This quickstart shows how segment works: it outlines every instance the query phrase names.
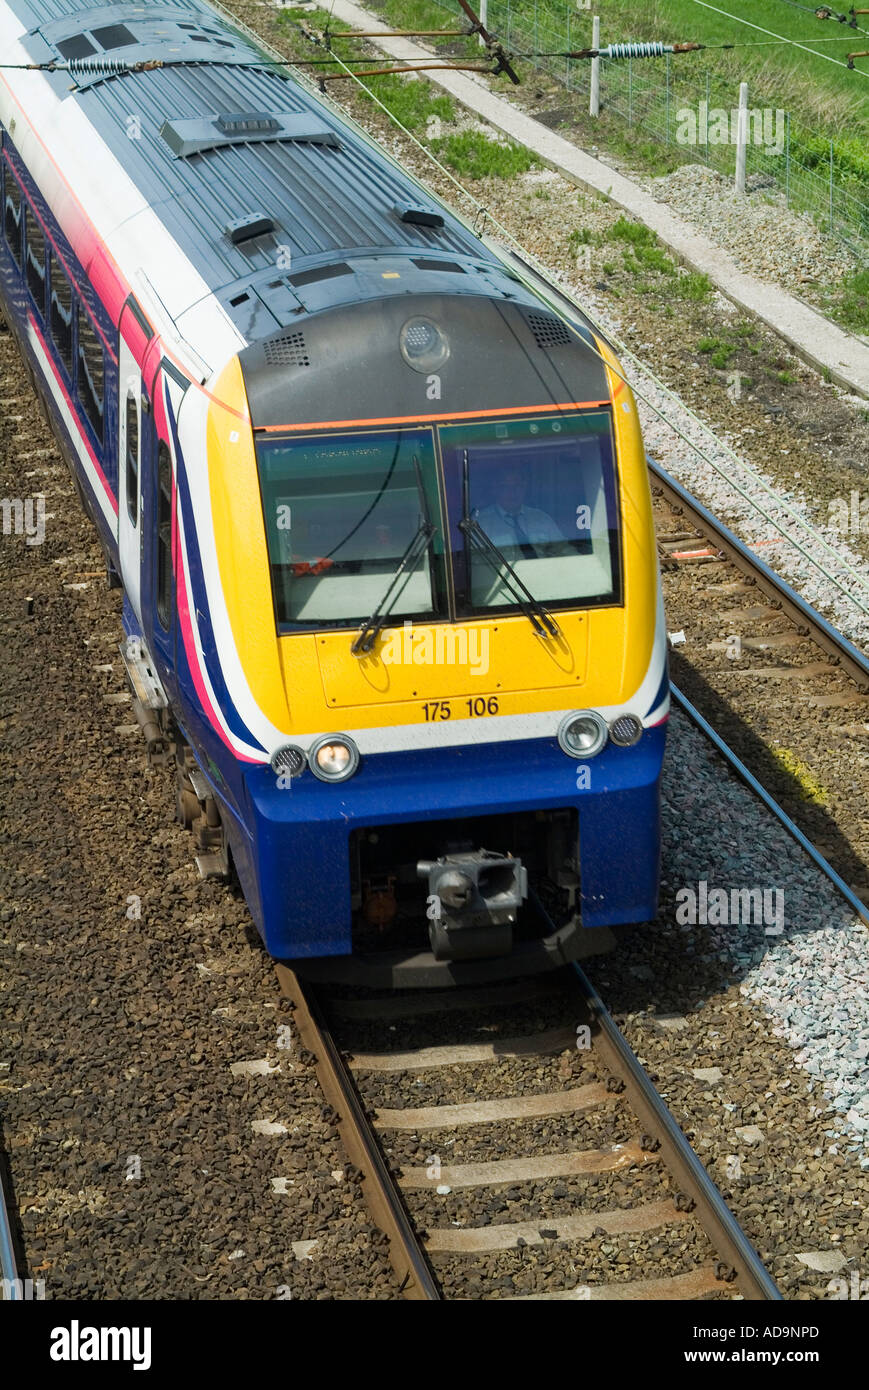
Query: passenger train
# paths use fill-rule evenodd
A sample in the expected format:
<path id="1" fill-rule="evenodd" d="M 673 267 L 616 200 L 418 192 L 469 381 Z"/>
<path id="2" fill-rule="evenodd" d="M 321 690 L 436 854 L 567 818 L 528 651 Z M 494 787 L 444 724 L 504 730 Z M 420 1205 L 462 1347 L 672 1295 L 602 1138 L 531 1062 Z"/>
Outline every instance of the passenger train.
<path id="1" fill-rule="evenodd" d="M 665 630 L 646 466 L 636 405 L 611 351 L 584 317 L 516 255 L 478 236 L 340 112 L 267 56 L 250 34 L 201 0 L 103 4 L 79 0 L 0 0 L 2 199 L 0 301 L 105 551 L 110 580 L 123 586 L 123 655 L 151 760 L 175 763 L 178 817 L 194 831 L 202 875 L 235 873 L 270 955 L 328 973 L 352 966 L 358 978 L 434 984 L 554 966 L 586 952 L 598 929 L 654 918 L 659 878 L 659 789 L 669 704 Z"/>

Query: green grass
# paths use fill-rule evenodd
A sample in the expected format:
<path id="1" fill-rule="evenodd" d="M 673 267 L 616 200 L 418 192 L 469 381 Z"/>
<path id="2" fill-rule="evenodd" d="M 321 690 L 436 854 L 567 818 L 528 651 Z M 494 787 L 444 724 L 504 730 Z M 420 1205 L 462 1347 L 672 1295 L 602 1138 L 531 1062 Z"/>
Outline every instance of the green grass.
<path id="1" fill-rule="evenodd" d="M 869 269 L 857 273 L 847 278 L 840 287 L 838 311 L 843 322 L 849 327 L 863 334 L 869 334 Z"/>
<path id="2" fill-rule="evenodd" d="M 430 147 L 445 164 L 459 174 L 472 179 L 487 177 L 512 178 L 540 165 L 539 159 L 525 147 L 509 143 L 502 143 L 491 140 L 479 131 L 465 131 L 430 141 Z"/>
<path id="3" fill-rule="evenodd" d="M 689 302 L 701 302 L 713 293 L 713 286 L 708 276 L 704 273 L 694 271 L 675 277 L 669 293 Z"/>
<path id="4" fill-rule="evenodd" d="M 580 246 L 592 244 L 594 239 L 590 229 L 586 228 L 580 228 L 572 230 L 568 238 L 568 246 L 570 251 L 575 254 L 578 250 Z"/>
<path id="5" fill-rule="evenodd" d="M 617 220 L 604 234 L 605 240 L 625 242 L 627 246 L 623 253 L 623 267 L 629 274 L 638 274 L 651 271 L 659 274 L 672 275 L 676 272 L 673 261 L 659 245 L 656 235 L 643 224 L 632 221 L 621 215 Z"/>
<path id="6" fill-rule="evenodd" d="M 698 342 L 697 349 L 700 353 L 709 355 L 711 363 L 714 367 L 720 370 L 726 369 L 734 353 L 738 351 L 738 346 L 718 337 L 705 337 Z"/>
<path id="7" fill-rule="evenodd" d="M 399 75 L 388 75 L 366 80 L 372 92 L 405 127 L 417 134 L 425 132 L 429 121 L 433 117 L 445 124 L 455 121 L 455 108 L 452 100 L 448 95 L 440 93 L 427 82 L 405 78 Z M 367 93 L 362 93 L 364 100 L 368 101 L 372 99 Z"/>
<path id="8" fill-rule="evenodd" d="M 736 43 L 734 50 L 715 48 L 671 58 L 671 69 L 694 77 L 707 67 L 736 94 L 740 80 L 749 81 L 752 103 L 781 105 L 810 129 L 830 128 L 830 134 L 842 136 L 865 152 L 869 125 L 869 60 L 857 60 L 858 72 L 826 62 L 826 54 L 843 62 L 849 50 L 869 48 L 869 39 L 833 21 L 818 21 L 813 13 L 796 9 L 777 0 L 721 0 L 720 7 L 735 17 L 729 19 L 688 0 L 610 0 L 600 7 L 602 42 L 658 39 L 668 42 L 689 40 L 711 45 Z M 567 0 L 536 0 L 539 37 L 545 32 L 546 43 L 558 34 L 566 35 Z M 571 9 L 571 48 L 591 43 L 591 12 Z M 812 54 L 786 44 L 769 43 L 770 36 L 737 21 L 741 18 L 782 37 L 817 47 Z M 505 0 L 489 0 L 490 29 L 503 29 L 506 21 Z M 535 0 L 511 0 L 511 16 L 522 16 L 533 27 Z M 662 64 L 651 59 L 646 66 L 652 72 Z M 869 30 L 869 15 L 857 21 Z M 405 0 L 391 0 L 401 10 Z M 565 70 L 556 60 L 554 71 Z"/>

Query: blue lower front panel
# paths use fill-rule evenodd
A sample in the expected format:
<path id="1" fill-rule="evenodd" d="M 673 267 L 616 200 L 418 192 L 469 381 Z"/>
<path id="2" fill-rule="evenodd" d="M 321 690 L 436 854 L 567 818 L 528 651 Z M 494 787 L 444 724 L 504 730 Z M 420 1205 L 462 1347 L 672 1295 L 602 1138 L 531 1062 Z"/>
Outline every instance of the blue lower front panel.
<path id="1" fill-rule="evenodd" d="M 364 756 L 357 774 L 344 784 L 323 784 L 308 770 L 282 790 L 269 767 L 246 770 L 252 840 L 232 847 L 246 896 L 271 954 L 279 959 L 351 954 L 351 892 L 349 838 L 353 829 L 420 822 L 419 859 L 437 854 L 438 846 L 426 838 L 424 822 L 575 807 L 579 820 L 582 925 L 589 928 L 650 920 L 656 914 L 660 855 L 660 781 L 666 725 L 647 730 L 635 748 L 609 746 L 585 765 L 564 756 L 555 739 L 469 745 L 455 748 Z"/>

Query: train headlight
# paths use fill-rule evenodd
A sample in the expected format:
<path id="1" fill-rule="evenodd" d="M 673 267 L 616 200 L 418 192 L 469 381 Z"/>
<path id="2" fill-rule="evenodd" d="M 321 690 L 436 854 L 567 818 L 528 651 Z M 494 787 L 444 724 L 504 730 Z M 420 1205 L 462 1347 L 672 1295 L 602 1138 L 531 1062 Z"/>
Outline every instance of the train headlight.
<path id="1" fill-rule="evenodd" d="M 582 711 L 567 715 L 561 722 L 558 731 L 558 741 L 561 748 L 568 756 L 578 759 L 592 758 L 601 751 L 607 741 L 608 731 L 606 723 L 600 714 L 595 711 Z"/>
<path id="2" fill-rule="evenodd" d="M 621 747 L 629 747 L 637 743 L 643 734 L 643 726 L 641 721 L 635 714 L 623 714 L 614 719 L 609 726 L 609 734 L 614 744 Z"/>
<path id="3" fill-rule="evenodd" d="M 276 750 L 271 758 L 270 763 L 273 772 L 278 776 L 298 777 L 304 770 L 306 765 L 305 754 L 301 749 L 293 745 L 286 745 Z"/>
<path id="4" fill-rule="evenodd" d="M 404 361 L 413 369 L 422 373 L 434 372 L 446 362 L 450 354 L 449 342 L 443 331 L 430 319 L 418 315 L 406 321 L 399 334 L 399 348 Z"/>
<path id="5" fill-rule="evenodd" d="M 326 735 L 317 740 L 308 751 L 308 763 L 313 773 L 320 779 L 327 782 L 336 782 L 345 780 L 352 776 L 358 768 L 360 759 L 358 750 L 352 740 L 344 735 Z"/>

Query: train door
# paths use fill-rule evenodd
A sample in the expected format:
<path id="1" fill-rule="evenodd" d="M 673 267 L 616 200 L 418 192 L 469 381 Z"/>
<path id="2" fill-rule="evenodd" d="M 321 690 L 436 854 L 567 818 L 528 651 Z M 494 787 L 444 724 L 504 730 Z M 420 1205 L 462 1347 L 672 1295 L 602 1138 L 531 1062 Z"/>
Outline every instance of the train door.
<path id="1" fill-rule="evenodd" d="M 152 404 L 143 393 L 140 412 L 141 486 L 141 524 L 143 541 L 141 591 L 142 626 L 160 679 L 171 701 L 175 692 L 174 652 L 176 613 L 173 566 L 173 519 L 174 495 L 171 457 L 167 445 L 158 435 Z"/>
<path id="2" fill-rule="evenodd" d="M 143 509 L 142 502 L 142 395 L 140 370 L 122 334 L 119 338 L 118 478 L 119 482 L 118 539 L 120 573 L 125 592 L 136 614 L 140 614 Z"/>

